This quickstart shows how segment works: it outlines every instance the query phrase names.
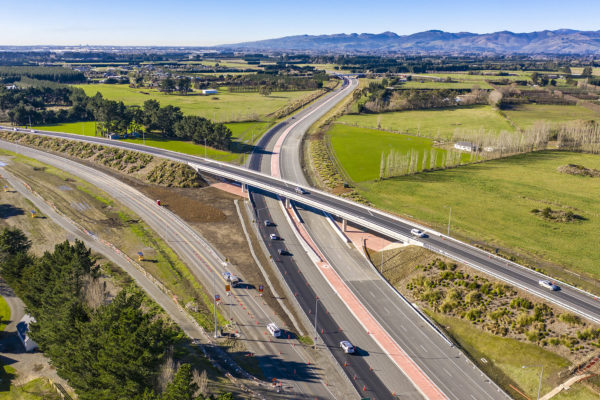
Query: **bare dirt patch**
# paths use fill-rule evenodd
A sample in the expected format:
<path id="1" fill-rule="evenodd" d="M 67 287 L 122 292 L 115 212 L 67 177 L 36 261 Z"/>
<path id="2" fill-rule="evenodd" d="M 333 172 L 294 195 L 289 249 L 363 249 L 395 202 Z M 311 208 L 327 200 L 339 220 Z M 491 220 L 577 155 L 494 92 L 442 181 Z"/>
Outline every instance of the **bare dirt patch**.
<path id="1" fill-rule="evenodd" d="M 568 165 L 561 166 L 557 168 L 558 172 L 566 174 L 573 175 L 592 177 L 600 177 L 600 170 L 587 168 L 581 165 L 573 164 L 566 164 Z"/>

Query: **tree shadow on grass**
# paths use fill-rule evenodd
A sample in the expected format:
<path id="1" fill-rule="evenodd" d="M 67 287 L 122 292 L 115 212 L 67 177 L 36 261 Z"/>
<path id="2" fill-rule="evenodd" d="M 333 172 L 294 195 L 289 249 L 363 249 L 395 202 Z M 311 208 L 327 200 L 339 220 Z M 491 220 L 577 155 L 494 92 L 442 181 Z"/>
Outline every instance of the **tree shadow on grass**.
<path id="1" fill-rule="evenodd" d="M 16 207 L 10 204 L 0 204 L 0 218 L 5 219 L 16 216 L 24 215 L 25 213 L 23 209 L 19 207 Z"/>

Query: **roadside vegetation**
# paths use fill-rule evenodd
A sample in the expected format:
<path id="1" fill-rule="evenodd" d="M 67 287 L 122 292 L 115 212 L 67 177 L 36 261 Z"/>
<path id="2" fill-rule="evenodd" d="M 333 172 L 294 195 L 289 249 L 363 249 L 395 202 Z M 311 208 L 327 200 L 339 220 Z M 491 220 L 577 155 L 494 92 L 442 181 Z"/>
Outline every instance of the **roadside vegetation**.
<path id="1" fill-rule="evenodd" d="M 1 271 L 4 278 L 26 304 L 29 312 L 37 321 L 30 326 L 30 334 L 46 355 L 51 358 L 60 375 L 65 377 L 76 391 L 80 399 L 113 398 L 142 398 L 145 392 L 153 390 L 160 366 L 164 359 L 167 349 L 181 339 L 178 329 L 160 317 L 160 313 L 139 290 L 132 287 L 121 290 L 111 302 L 107 303 L 99 280 L 100 272 L 89 250 L 80 241 L 73 244 L 65 242 L 56 246 L 53 252 L 37 257 L 29 253 L 30 243 L 21 230 L 3 230 L 0 235 L 0 244 L 2 251 Z M 187 381 L 176 379 L 171 385 L 178 385 L 185 389 L 191 385 L 191 375 Z"/>
<path id="2" fill-rule="evenodd" d="M 15 132 L 0 131 L 0 138 L 21 144 L 63 154 L 69 156 L 101 165 L 115 171 L 135 177 L 143 181 L 165 186 L 188 187 L 198 187 L 206 185 L 201 177 L 190 167 L 180 163 L 164 161 L 151 155 L 94 144 L 77 142 L 75 141 L 23 134 Z"/>
<path id="3" fill-rule="evenodd" d="M 514 386 L 528 395 L 536 395 L 540 368 L 522 368 L 533 364 L 544 365 L 543 394 L 566 380 L 574 368 L 587 362 L 595 355 L 600 344 L 600 329 L 574 315 L 542 302 L 526 293 L 518 291 L 505 284 L 477 274 L 465 267 L 420 248 L 407 247 L 383 252 L 383 274 L 396 288 L 422 309 L 466 351 L 477 365 L 508 392 L 517 396 Z M 370 256 L 375 262 L 382 257 L 379 253 L 371 252 Z"/>

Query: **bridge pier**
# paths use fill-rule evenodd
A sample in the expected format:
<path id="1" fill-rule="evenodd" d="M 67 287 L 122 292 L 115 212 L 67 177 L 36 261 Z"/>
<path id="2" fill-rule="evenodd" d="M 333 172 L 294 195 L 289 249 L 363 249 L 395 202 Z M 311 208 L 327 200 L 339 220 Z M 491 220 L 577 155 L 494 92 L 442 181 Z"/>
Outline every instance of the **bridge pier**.
<path id="1" fill-rule="evenodd" d="M 291 208 L 291 206 L 290 199 L 286 197 L 285 200 L 285 206 L 287 209 Z"/>
<path id="2" fill-rule="evenodd" d="M 342 219 L 342 232 L 345 232 L 347 227 L 347 221 L 346 219 Z"/>

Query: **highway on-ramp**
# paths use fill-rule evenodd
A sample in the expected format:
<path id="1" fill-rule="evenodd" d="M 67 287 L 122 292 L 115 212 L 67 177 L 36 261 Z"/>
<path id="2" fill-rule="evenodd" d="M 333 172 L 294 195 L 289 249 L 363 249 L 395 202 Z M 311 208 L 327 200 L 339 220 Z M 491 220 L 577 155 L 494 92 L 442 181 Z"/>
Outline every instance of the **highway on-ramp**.
<path id="1" fill-rule="evenodd" d="M 268 380 L 275 378 L 284 385 L 284 390 L 277 395 L 284 398 L 287 394 L 293 398 L 332 399 L 347 391 L 344 388 L 329 384 L 326 376 L 336 372 L 322 370 L 326 365 L 314 366 L 309 363 L 315 359 L 294 339 L 283 338 L 277 339 L 265 334 L 265 326 L 272 321 L 282 327 L 282 322 L 259 297 L 256 289 L 232 288 L 232 296 L 225 296 L 221 273 L 227 270 L 236 273 L 234 265 L 223 266 L 223 257 L 216 250 L 188 225 L 174 214 L 162 207 L 158 207 L 154 200 L 148 198 L 134 188 L 109 175 L 74 161 L 38 150 L 3 142 L 0 142 L 1 147 L 38 160 L 44 163 L 66 171 L 92 184 L 140 216 L 153 230 L 159 234 L 187 265 L 195 276 L 208 290 L 212 292 L 212 281 L 216 282 L 218 291 L 223 299 L 220 312 L 228 318 L 231 312 L 241 338 L 255 355 Z M 180 315 L 180 310 L 174 307 L 173 300 L 163 301 L 166 295 L 151 285 L 146 284 L 142 277 L 141 286 L 167 310 L 186 331 L 193 334 L 192 338 L 199 339 L 198 333 L 203 329 L 193 325 L 187 318 Z M 86 244 L 91 245 L 94 250 L 103 249 L 101 244 L 87 238 Z M 108 258 L 120 261 L 123 257 L 113 253 L 108 253 Z M 44 213 L 52 212 L 47 205 Z M 133 274 L 140 274 L 138 270 L 133 270 Z M 331 382 L 337 382 L 331 377 Z"/>
<path id="2" fill-rule="evenodd" d="M 450 346 L 449 342 L 436 331 L 375 271 L 367 260 L 355 248 L 349 248 L 336 233 L 327 218 L 320 211 L 305 207 L 299 202 L 299 213 L 314 243 L 323 257 L 337 272 L 348 287 L 384 329 L 440 390 L 447 398 L 458 399 L 504 399 L 508 397 L 493 382 L 473 365 L 459 350 Z M 296 183 L 304 187 L 308 186 L 300 161 L 302 138 L 308 128 L 318 119 L 318 115 L 309 115 L 290 129 L 283 129 L 266 136 L 262 152 L 256 154 L 249 166 Z M 379 375 L 383 381 L 392 382 L 402 377 L 400 370 L 393 365 L 387 367 L 386 360 L 379 359 L 375 363 L 385 366 Z M 357 345 L 370 343 L 372 339 L 370 334 L 361 329 L 364 333 L 353 332 Z M 277 212 L 277 205 L 270 208 L 273 212 Z M 274 155 L 279 159 L 275 162 L 271 162 Z M 395 383 L 388 383 L 392 388 Z"/>
<path id="3" fill-rule="evenodd" d="M 598 297 L 487 252 L 397 216 L 369 207 L 311 188 L 307 194 L 300 195 L 294 191 L 297 183 L 229 164 L 153 147 L 145 146 L 133 143 L 65 133 L 14 128 L 0 126 L 1 129 L 23 133 L 55 137 L 88 142 L 128 149 L 187 163 L 200 171 L 245 183 L 253 187 L 277 194 L 340 217 L 394 239 L 425 246 L 432 250 L 469 265 L 499 279 L 516 286 L 593 322 L 600 323 L 600 303 Z M 538 281 L 545 279 L 555 281 L 562 290 L 551 292 L 539 286 Z M 429 235 L 425 238 L 411 238 L 410 231 L 416 227 L 422 229 Z M 277 127 L 290 126 L 289 119 Z"/>
<path id="4" fill-rule="evenodd" d="M 304 177 L 298 173 L 297 162 L 289 161 L 291 156 L 285 152 L 300 152 L 296 142 L 301 130 L 310 125 L 318 113 L 307 115 L 313 111 L 309 108 L 275 127 L 265 138 L 264 149 L 256 152 L 263 160 L 271 156 L 269 147 L 277 134 L 289 129 L 289 141 L 283 144 L 279 157 L 286 161 L 281 164 L 281 174 L 285 179 L 276 178 L 265 173 L 261 174 L 244 168 L 160 149 L 124 142 L 61 133 L 20 130 L 18 131 L 91 142 L 139 151 L 188 163 L 201 171 L 246 183 L 253 187 L 284 196 L 297 202 L 307 208 L 312 207 L 325 211 L 392 238 L 420 245 L 464 263 L 506 282 L 526 290 L 533 294 L 595 322 L 600 321 L 600 303 L 596 297 L 558 281 L 561 291 L 551 292 L 539 286 L 538 281 L 542 279 L 552 279 L 526 268 L 396 216 L 310 188 L 306 194 L 297 194 L 294 189 L 297 184 L 305 185 Z M 322 222 L 305 212 L 301 211 L 311 233 L 322 251 L 366 306 L 373 303 L 368 297 L 372 291 L 381 303 L 382 298 L 394 304 L 402 304 L 391 296 L 378 296 L 377 293 L 384 293 L 383 282 L 376 283 L 375 277 L 359 282 L 351 278 L 367 273 L 364 265 L 359 264 L 359 256 L 349 251 L 344 256 L 334 235 L 329 234 L 324 237 L 334 245 L 322 244 Z M 457 387 L 456 398 L 469 386 L 464 381 L 448 374 L 447 385 L 453 382 L 461 382 L 463 387 Z M 415 227 L 425 230 L 428 236 L 424 238 L 412 238 L 410 232 Z M 387 323 L 393 319 L 371 309 L 373 315 Z M 402 327 L 385 326 L 392 333 L 401 334 Z M 421 351 L 415 360 L 424 360 L 431 356 Z M 431 372 L 437 377 L 441 377 L 444 372 L 434 368 Z M 324 98 L 320 104 L 331 99 L 336 93 Z M 355 269 L 339 267 L 353 264 Z M 436 334 L 425 335 L 434 340 Z M 353 259 L 352 263 L 339 262 Z M 395 310 L 388 314 L 397 315 Z M 408 337 L 409 346 L 412 339 Z"/>

